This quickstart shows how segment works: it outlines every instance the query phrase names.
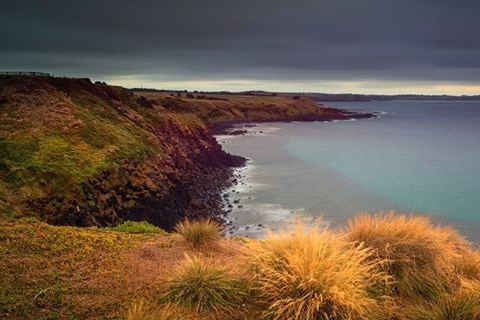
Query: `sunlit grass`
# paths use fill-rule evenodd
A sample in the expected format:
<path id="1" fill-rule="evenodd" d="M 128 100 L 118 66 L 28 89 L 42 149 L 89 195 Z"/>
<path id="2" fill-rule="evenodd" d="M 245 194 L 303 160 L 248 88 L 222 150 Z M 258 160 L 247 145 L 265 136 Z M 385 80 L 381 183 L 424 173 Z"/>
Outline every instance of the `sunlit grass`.
<path id="1" fill-rule="evenodd" d="M 450 288 L 455 283 L 454 266 L 468 246 L 467 241 L 452 229 L 447 227 L 434 226 L 427 217 L 419 216 L 409 216 L 388 212 L 375 215 L 362 214 L 350 220 L 344 232 L 348 240 L 361 244 L 372 249 L 375 256 L 385 261 L 380 268 L 392 277 L 394 281 L 391 294 L 395 295 L 416 296 L 430 298 L 441 292 Z"/>
<path id="2" fill-rule="evenodd" d="M 209 311 L 216 312 L 231 312 L 242 303 L 246 294 L 246 286 L 240 278 L 224 267 L 209 263 L 198 257 L 185 256 L 185 260 L 178 266 L 167 282 L 166 291 L 164 298 L 168 301 L 177 305 L 187 307 L 199 312 Z"/>
<path id="3" fill-rule="evenodd" d="M 330 231 L 317 227 L 308 228 L 299 221 L 293 228 L 277 234 L 270 233 L 265 240 L 249 243 L 247 247 L 247 260 L 252 272 L 254 287 L 258 296 L 258 300 L 265 305 L 264 318 L 280 320 L 287 319 L 307 320 L 320 319 L 374 319 L 380 316 L 380 305 L 383 298 L 381 293 L 375 289 L 379 282 L 388 282 L 388 277 L 378 271 L 380 262 L 372 258 L 370 249 L 359 246 L 353 246 L 337 235 Z"/>
<path id="4" fill-rule="evenodd" d="M 176 225 L 175 231 L 181 235 L 185 240 L 195 248 L 204 247 L 216 243 L 221 237 L 221 229 L 220 225 L 216 222 L 209 219 L 204 220 L 192 221 L 187 219 L 182 222 Z"/>
<path id="5" fill-rule="evenodd" d="M 167 304 L 160 306 L 154 304 L 144 299 L 135 299 L 131 304 L 126 314 L 125 320 L 178 320 L 187 319 L 182 316 L 181 312 L 178 308 L 171 304 Z"/>
<path id="6" fill-rule="evenodd" d="M 476 320 L 480 319 L 480 282 L 476 281 L 463 281 L 459 289 L 455 292 L 451 293 L 443 292 L 430 301 L 418 304 L 413 303 L 413 304 L 405 306 L 400 312 L 402 319 L 409 320 Z"/>
<path id="7" fill-rule="evenodd" d="M 469 280 L 480 281 L 480 252 L 472 250 L 465 250 L 461 255 L 459 259 L 454 262 L 455 273 L 461 277 Z"/>

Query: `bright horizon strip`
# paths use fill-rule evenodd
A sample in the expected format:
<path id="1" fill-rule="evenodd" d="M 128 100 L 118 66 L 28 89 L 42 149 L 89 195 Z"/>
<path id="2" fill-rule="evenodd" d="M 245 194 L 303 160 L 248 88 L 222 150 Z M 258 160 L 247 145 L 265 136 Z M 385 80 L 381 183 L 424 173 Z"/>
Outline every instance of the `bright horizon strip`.
<path id="1" fill-rule="evenodd" d="M 409 81 L 391 81 L 387 80 L 383 81 L 378 80 L 366 81 L 292 81 L 235 79 L 221 80 L 172 80 L 174 81 L 149 79 L 138 76 L 115 76 L 99 79 L 113 85 L 118 85 L 130 88 L 150 88 L 155 89 L 199 91 L 228 91 L 235 92 L 253 90 L 261 90 L 275 92 L 310 92 L 333 93 L 374 94 L 383 94 L 387 95 L 404 94 L 447 95 L 480 95 L 480 83 L 454 83 L 431 81 L 433 82 Z"/>

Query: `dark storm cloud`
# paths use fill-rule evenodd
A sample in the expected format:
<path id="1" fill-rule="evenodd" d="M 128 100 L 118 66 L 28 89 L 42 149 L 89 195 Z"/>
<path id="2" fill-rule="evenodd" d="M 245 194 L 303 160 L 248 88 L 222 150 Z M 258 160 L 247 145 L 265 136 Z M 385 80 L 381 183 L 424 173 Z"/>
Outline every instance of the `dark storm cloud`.
<path id="1" fill-rule="evenodd" d="M 311 80 L 334 79 L 423 80 L 480 83 L 480 1 L 410 0 L 307 0 L 295 1 L 267 0 L 245 1 L 209 0 L 141 1 L 46 1 L 2 2 L 0 13 L 0 69 L 37 69 L 60 73 L 97 77 L 119 76 L 132 74 L 150 77 L 160 76 L 178 79 L 302 79 Z"/>

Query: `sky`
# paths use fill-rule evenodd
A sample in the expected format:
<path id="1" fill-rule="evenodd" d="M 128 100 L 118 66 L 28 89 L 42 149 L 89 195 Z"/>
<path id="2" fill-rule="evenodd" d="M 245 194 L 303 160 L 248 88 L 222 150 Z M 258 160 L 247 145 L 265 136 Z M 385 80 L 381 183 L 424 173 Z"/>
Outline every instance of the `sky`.
<path id="1" fill-rule="evenodd" d="M 1 0 L 0 19 L 0 71 L 41 71 L 63 76 L 86 77 L 128 87 L 199 90 L 225 90 L 234 91 L 253 90 L 309 92 L 398 94 L 407 93 L 440 94 L 480 94 L 480 0 L 276 0 L 182 0 L 130 1 L 92 0 L 72 1 L 34 0 L 12 1 Z"/>

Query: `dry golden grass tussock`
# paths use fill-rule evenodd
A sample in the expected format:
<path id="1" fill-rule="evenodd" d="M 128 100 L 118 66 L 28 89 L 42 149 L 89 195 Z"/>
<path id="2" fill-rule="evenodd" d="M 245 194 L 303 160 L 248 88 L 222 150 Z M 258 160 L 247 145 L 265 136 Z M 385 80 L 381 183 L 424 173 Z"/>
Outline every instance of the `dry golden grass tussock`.
<path id="1" fill-rule="evenodd" d="M 480 281 L 476 281 L 462 280 L 460 287 L 453 293 L 443 292 L 437 295 L 433 300 L 426 303 L 406 305 L 401 311 L 399 317 L 403 320 L 480 320 Z"/>
<path id="2" fill-rule="evenodd" d="M 398 214 L 394 212 L 381 212 L 375 215 L 361 214 L 350 220 L 344 232 L 348 240 L 361 244 L 373 249 L 377 258 L 387 261 L 382 266 L 382 270 L 392 276 L 395 283 L 392 289 L 394 295 L 431 297 L 443 290 L 448 290 L 457 280 L 454 274 L 454 263 L 461 258 L 461 254 L 470 248 L 468 242 L 451 228 L 434 226 L 427 217 L 419 216 L 409 216 Z"/>
<path id="3" fill-rule="evenodd" d="M 480 281 L 480 252 L 472 250 L 466 250 L 454 264 L 455 269 L 455 273 L 464 278 L 469 280 Z"/>
<path id="4" fill-rule="evenodd" d="M 171 304 L 167 304 L 160 306 L 156 305 L 141 298 L 142 299 L 137 299 L 132 302 L 127 312 L 125 320 L 178 320 L 185 319 L 182 314 L 180 309 L 175 306 Z"/>
<path id="5" fill-rule="evenodd" d="M 379 282 L 389 281 L 387 277 L 379 271 L 379 262 L 372 258 L 370 250 L 359 246 L 353 246 L 334 233 L 325 229 L 320 229 L 318 222 L 313 228 L 308 228 L 298 220 L 293 227 L 277 234 L 270 233 L 265 240 L 248 243 L 246 250 L 247 259 L 253 274 L 254 287 L 260 301 L 266 304 L 266 310 L 262 313 L 263 318 L 279 320 L 288 319 L 306 320 L 311 319 L 370 319 L 381 318 L 380 307 L 383 297 L 374 289 Z"/>
<path id="6" fill-rule="evenodd" d="M 226 313 L 233 312 L 243 301 L 246 296 L 247 284 L 237 274 L 223 266 L 218 266 L 210 261 L 208 262 L 199 257 L 186 255 L 184 260 L 176 269 L 167 281 L 165 292 L 163 298 L 167 301 L 176 305 L 192 309 L 199 313 L 207 311 L 219 313 Z"/>
<path id="7" fill-rule="evenodd" d="M 192 221 L 187 219 L 181 222 L 176 226 L 175 231 L 179 234 L 190 244 L 195 248 L 199 248 L 204 247 L 215 244 L 222 237 L 220 225 L 216 222 L 209 219 L 204 220 Z"/>

